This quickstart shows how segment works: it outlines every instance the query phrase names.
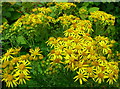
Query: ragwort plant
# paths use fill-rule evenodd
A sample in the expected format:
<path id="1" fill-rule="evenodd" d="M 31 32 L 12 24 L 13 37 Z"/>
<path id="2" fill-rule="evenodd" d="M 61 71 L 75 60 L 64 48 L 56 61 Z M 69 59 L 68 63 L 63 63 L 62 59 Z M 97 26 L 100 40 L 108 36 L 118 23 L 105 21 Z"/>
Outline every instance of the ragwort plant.
<path id="1" fill-rule="evenodd" d="M 114 27 L 115 17 L 102 11 L 95 11 L 91 12 L 86 10 L 82 8 L 76 10 L 76 5 L 72 3 L 48 3 L 46 7 L 38 7 L 31 10 L 33 12 L 30 14 L 22 15 L 15 23 L 11 25 L 4 23 L 1 27 L 3 28 L 1 32 L 3 34 L 2 39 L 4 51 L 9 48 L 12 47 L 8 52 L 4 54 L 2 59 L 3 65 L 2 64 L 3 70 L 3 75 L 7 73 L 8 75 L 4 76 L 2 81 L 6 82 L 6 87 L 13 87 L 13 85 L 17 86 L 17 85 L 25 83 L 25 81 L 33 77 L 37 80 L 42 78 L 37 76 L 43 76 L 43 82 L 47 83 L 47 86 L 52 86 L 48 80 L 50 78 L 55 79 L 49 76 L 55 75 L 55 73 L 57 77 L 58 72 L 62 74 L 62 70 L 68 73 L 74 77 L 75 81 L 79 80 L 80 86 L 84 85 L 85 82 L 92 81 L 93 85 L 97 83 L 99 84 L 108 82 L 107 83 L 111 85 L 118 81 L 119 73 L 118 61 L 116 60 L 120 58 L 120 53 L 113 48 L 116 41 L 105 36 L 114 30 L 109 27 Z M 19 54 L 15 51 L 9 51 L 12 50 L 16 50 L 17 48 L 13 49 L 13 47 L 18 47 L 20 46 L 27 52 L 30 47 L 29 54 Z M 40 49 L 35 47 L 40 47 L 44 52 L 44 58 L 41 53 Z M 21 72 L 20 69 L 21 68 L 25 69 L 28 72 Z M 57 79 L 51 82 L 55 84 Z M 15 59 L 15 63 L 12 62 L 13 59 Z M 22 48 L 19 48 L 19 52 L 20 50 Z M 46 46 L 45 41 L 47 44 Z M 29 67 L 26 66 L 29 65 Z M 5 61 L 10 61 L 8 62 Z M 23 67 L 18 67 L 21 66 Z"/>

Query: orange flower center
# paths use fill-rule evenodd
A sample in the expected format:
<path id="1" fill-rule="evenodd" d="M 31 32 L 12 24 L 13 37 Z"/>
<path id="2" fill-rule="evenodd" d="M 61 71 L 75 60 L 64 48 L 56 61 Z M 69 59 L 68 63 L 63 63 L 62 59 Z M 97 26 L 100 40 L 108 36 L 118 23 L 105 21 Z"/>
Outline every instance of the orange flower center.
<path id="1" fill-rule="evenodd" d="M 10 56 L 10 55 L 9 51 L 8 53 L 5 53 L 6 58 L 7 57 Z"/>
<path id="2" fill-rule="evenodd" d="M 70 29 L 68 29 L 68 30 L 66 31 L 70 33 L 74 31 Z"/>
<path id="3" fill-rule="evenodd" d="M 104 78 L 104 74 L 103 73 L 99 73 L 98 76 L 100 78 Z"/>
<path id="4" fill-rule="evenodd" d="M 68 39 L 71 40 L 74 38 L 71 36 L 69 36 Z"/>
<path id="5" fill-rule="evenodd" d="M 83 74 L 79 74 L 78 77 L 80 79 L 84 77 L 84 75 Z"/>
<path id="6" fill-rule="evenodd" d="M 24 79 L 25 77 L 25 76 L 22 72 L 19 76 L 20 79 Z"/>
<path id="7" fill-rule="evenodd" d="M 90 67 L 88 67 L 87 70 L 88 73 L 91 73 L 92 72 L 92 68 Z"/>
<path id="8" fill-rule="evenodd" d="M 21 70 L 25 69 L 25 65 L 24 64 L 20 64 L 19 69 Z"/>
<path id="9" fill-rule="evenodd" d="M 55 50 L 51 50 L 50 54 L 51 52 L 51 54 L 55 53 Z"/>
<path id="10" fill-rule="evenodd" d="M 114 79 L 113 74 L 110 74 L 108 75 L 110 79 L 113 79 L 113 77 Z"/>
<path id="11" fill-rule="evenodd" d="M 33 54 L 34 56 L 40 54 L 37 52 L 33 52 Z"/>
<path id="12" fill-rule="evenodd" d="M 12 75 L 8 75 L 7 78 L 8 81 L 12 81 L 13 80 L 13 76 Z"/>
<path id="13" fill-rule="evenodd" d="M 64 41 L 67 41 L 69 39 L 67 38 L 63 38 Z"/>
<path id="14" fill-rule="evenodd" d="M 18 58 L 13 58 L 12 61 L 14 63 L 18 62 Z"/>
<path id="15" fill-rule="evenodd" d="M 60 51 L 55 51 L 55 55 L 60 55 Z"/>
<path id="16" fill-rule="evenodd" d="M 61 59 L 57 58 L 53 61 L 56 63 L 59 63 Z"/>
<path id="17" fill-rule="evenodd" d="M 80 63 L 78 65 L 79 68 L 82 68 L 83 65 Z"/>
<path id="18" fill-rule="evenodd" d="M 74 42 L 77 43 L 79 42 L 79 39 L 74 39 Z"/>

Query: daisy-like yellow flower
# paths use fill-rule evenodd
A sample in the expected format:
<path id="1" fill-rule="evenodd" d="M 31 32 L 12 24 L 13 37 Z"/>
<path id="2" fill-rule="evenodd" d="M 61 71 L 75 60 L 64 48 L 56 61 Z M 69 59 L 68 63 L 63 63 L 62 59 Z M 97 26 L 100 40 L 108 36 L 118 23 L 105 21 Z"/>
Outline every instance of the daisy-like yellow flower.
<path id="1" fill-rule="evenodd" d="M 94 71 L 95 75 L 94 79 L 95 77 L 96 80 L 95 81 L 99 83 L 104 82 L 104 79 L 108 78 L 107 73 L 106 75 L 105 70 L 103 71 L 99 66 L 99 70 L 98 67 L 95 73 Z"/>
<path id="2" fill-rule="evenodd" d="M 28 69 L 33 69 L 30 67 L 26 67 L 31 64 L 30 63 L 27 59 L 27 61 L 23 60 L 24 61 L 20 61 L 18 62 L 16 67 L 15 68 L 17 69 L 13 70 L 17 73 L 22 73 L 26 74 L 30 73 Z"/>
<path id="3" fill-rule="evenodd" d="M 36 50 L 30 49 L 29 53 L 30 51 L 31 55 L 31 56 L 35 56 L 40 54 L 41 52 L 40 53 L 40 49 L 41 48 L 37 47 L 34 49 Z"/>
<path id="4" fill-rule="evenodd" d="M 6 86 L 9 87 L 14 87 L 14 85 L 17 86 L 17 81 L 15 76 L 11 74 L 7 74 L 3 77 L 2 81 L 5 81 L 6 82 Z"/>
<path id="5" fill-rule="evenodd" d="M 83 60 L 81 61 L 80 61 L 77 63 L 75 68 L 73 69 L 76 70 L 79 68 L 79 70 L 83 69 L 87 69 L 87 65 L 88 66 L 90 65 L 84 64 L 84 60 Z"/>
<path id="6" fill-rule="evenodd" d="M 18 81 L 18 84 L 22 84 L 25 83 L 26 85 L 26 80 L 28 80 L 32 77 L 28 75 L 30 74 L 18 73 L 14 75 L 18 78 L 15 79 Z"/>
<path id="7" fill-rule="evenodd" d="M 108 84 L 113 84 L 114 81 L 117 82 L 115 77 L 113 73 L 109 73 L 111 74 L 108 74 L 108 80 L 106 82 L 110 83 Z"/>
<path id="8" fill-rule="evenodd" d="M 2 61 L 6 61 L 7 60 L 8 62 L 9 58 L 13 58 L 12 54 L 15 55 L 13 54 L 18 54 L 18 53 L 21 49 L 21 47 L 17 48 L 14 48 L 16 49 L 11 48 L 7 50 L 7 51 L 3 56 Z"/>
<path id="9" fill-rule="evenodd" d="M 2 65 L 2 68 L 5 68 L 9 65 L 10 61 L 4 61 Z"/>
<path id="10" fill-rule="evenodd" d="M 95 76 L 93 76 L 96 69 L 95 70 L 94 66 L 90 67 L 86 67 L 88 68 L 85 70 L 87 73 L 89 77 L 93 78 Z"/>
<path id="11" fill-rule="evenodd" d="M 31 54 L 29 57 L 30 60 L 38 60 L 38 58 L 41 59 L 43 59 L 43 55 L 39 53 L 43 52 L 42 51 L 41 52 L 39 47 L 36 47 L 35 50 L 31 49 L 29 51 Z"/>
<path id="12" fill-rule="evenodd" d="M 89 77 L 87 74 L 87 72 L 83 71 L 78 70 L 80 71 L 76 73 L 79 74 L 72 79 L 77 79 L 74 81 L 77 81 L 79 79 L 80 84 L 84 83 L 81 81 L 85 81 L 86 83 L 87 79 L 85 79 Z"/>
<path id="13" fill-rule="evenodd" d="M 16 63 L 20 60 L 19 57 L 13 57 L 11 61 L 12 63 Z"/>

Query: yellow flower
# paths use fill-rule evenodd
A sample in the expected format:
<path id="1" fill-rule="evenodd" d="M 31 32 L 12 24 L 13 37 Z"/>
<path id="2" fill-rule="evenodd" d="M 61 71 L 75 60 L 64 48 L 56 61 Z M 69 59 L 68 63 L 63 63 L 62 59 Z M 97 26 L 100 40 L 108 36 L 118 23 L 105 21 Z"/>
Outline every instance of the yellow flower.
<path id="1" fill-rule="evenodd" d="M 18 81 L 18 84 L 22 84 L 25 83 L 26 85 L 26 81 L 24 80 L 28 80 L 32 77 L 28 75 L 30 74 L 18 73 L 14 75 L 18 78 L 15 79 Z"/>
<path id="2" fill-rule="evenodd" d="M 81 61 L 77 61 L 79 62 L 77 63 L 75 68 L 73 69 L 76 70 L 79 68 L 79 70 L 86 69 L 88 68 L 86 67 L 90 65 L 84 64 L 84 59 L 83 61 L 79 60 Z"/>
<path id="3" fill-rule="evenodd" d="M 41 52 L 39 47 L 36 47 L 35 50 L 31 49 L 29 51 L 31 54 L 31 56 L 42 55 L 40 54 Z"/>
<path id="4" fill-rule="evenodd" d="M 108 74 L 108 80 L 105 82 L 109 82 L 109 84 L 113 84 L 114 81 L 117 82 L 115 78 L 113 73 L 109 73 L 111 74 Z"/>
<path id="5" fill-rule="evenodd" d="M 45 56 L 41 55 L 39 57 L 40 60 L 44 58 L 43 57 Z"/>
<path id="6" fill-rule="evenodd" d="M 13 63 L 17 63 L 19 60 L 19 58 L 17 57 L 13 57 L 15 58 L 12 58 L 11 62 Z"/>
<path id="7" fill-rule="evenodd" d="M 99 83 L 101 83 L 103 81 L 104 83 L 104 79 L 108 78 L 107 73 L 106 75 L 105 70 L 103 71 L 99 66 L 99 69 L 95 70 L 97 71 L 93 73 L 95 73 L 95 77 L 93 77 L 97 79 L 95 81 Z"/>
<path id="8" fill-rule="evenodd" d="M 88 78 L 87 73 L 83 71 L 80 71 L 76 73 L 79 74 L 72 79 L 76 79 L 75 82 L 76 80 L 77 82 L 78 78 L 81 85 L 83 80 L 84 81 L 86 82 L 88 80 L 85 78 Z"/>
<path id="9" fill-rule="evenodd" d="M 8 75 L 2 79 L 3 82 L 3 80 L 6 82 L 6 86 L 9 87 L 13 87 L 14 85 L 17 86 L 17 81 L 15 76 L 10 74 L 6 74 Z"/>
<path id="10" fill-rule="evenodd" d="M 2 68 L 4 68 L 8 66 L 10 62 L 11 61 L 4 61 L 2 65 Z"/>
<path id="11" fill-rule="evenodd" d="M 30 63 L 27 59 L 27 61 L 23 60 L 25 61 L 20 61 L 18 62 L 16 68 L 15 66 L 16 70 L 15 68 L 14 72 L 28 74 L 26 73 L 30 73 L 28 69 L 33 69 L 30 67 L 26 67 L 31 64 Z"/>

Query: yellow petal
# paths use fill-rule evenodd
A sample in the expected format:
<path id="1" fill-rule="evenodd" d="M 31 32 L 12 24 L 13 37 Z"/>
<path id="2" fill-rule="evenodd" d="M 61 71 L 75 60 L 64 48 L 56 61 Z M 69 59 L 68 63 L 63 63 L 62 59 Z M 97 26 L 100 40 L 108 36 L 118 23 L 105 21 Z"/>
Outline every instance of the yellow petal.
<path id="1" fill-rule="evenodd" d="M 78 79 L 78 78 L 74 81 L 75 83 Z"/>
<path id="2" fill-rule="evenodd" d="M 79 79 L 80 84 L 82 84 L 82 79 Z"/>
<path id="3" fill-rule="evenodd" d="M 73 79 L 77 78 L 79 76 L 75 76 Z"/>
<path id="4" fill-rule="evenodd" d="M 98 81 L 98 83 L 101 83 L 101 77 Z"/>
<path id="5" fill-rule="evenodd" d="M 87 81 L 87 79 L 83 78 L 84 81 Z"/>

